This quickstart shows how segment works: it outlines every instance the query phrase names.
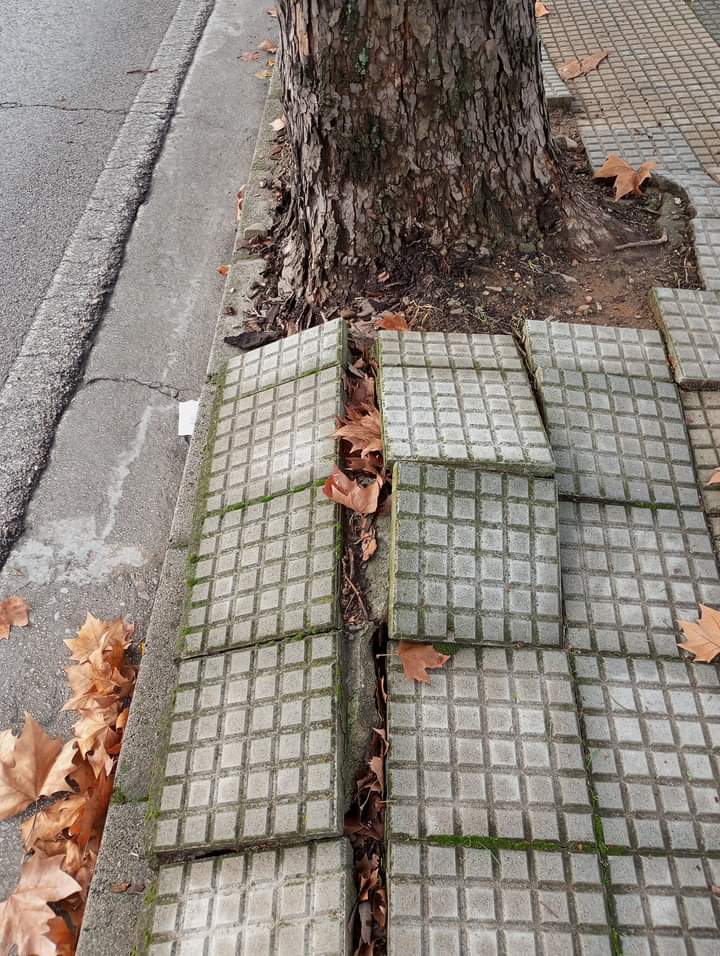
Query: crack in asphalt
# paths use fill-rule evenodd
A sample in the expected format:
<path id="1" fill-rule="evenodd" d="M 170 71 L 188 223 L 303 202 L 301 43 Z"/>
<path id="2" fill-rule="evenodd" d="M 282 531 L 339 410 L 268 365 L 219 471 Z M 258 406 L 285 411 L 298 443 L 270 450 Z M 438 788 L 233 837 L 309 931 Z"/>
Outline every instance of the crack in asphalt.
<path id="1" fill-rule="evenodd" d="M 81 391 L 87 387 L 99 383 L 134 384 L 155 391 L 179 401 L 182 392 L 188 392 L 192 390 L 182 387 L 177 388 L 160 383 L 148 382 L 131 377 L 113 377 L 97 376 L 89 379 L 83 382 L 78 390 Z"/>
<path id="2" fill-rule="evenodd" d="M 129 111 L 125 109 L 117 108 L 90 107 L 73 107 L 60 104 L 38 103 L 24 103 L 17 101 L 4 101 L 0 103 L 0 109 L 6 110 L 15 109 L 36 109 L 40 108 L 71 112 L 95 112 L 114 115 L 123 114 Z"/>

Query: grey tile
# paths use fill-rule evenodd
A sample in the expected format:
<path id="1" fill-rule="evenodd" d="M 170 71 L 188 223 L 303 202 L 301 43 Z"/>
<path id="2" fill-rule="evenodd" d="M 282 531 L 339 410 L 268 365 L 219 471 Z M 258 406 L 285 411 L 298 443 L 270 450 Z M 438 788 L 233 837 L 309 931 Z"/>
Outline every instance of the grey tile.
<path id="1" fill-rule="evenodd" d="M 657 172 L 674 179 L 680 174 L 692 172 L 703 174 L 702 165 L 679 128 L 669 123 L 656 126 L 645 126 L 640 129 L 606 125 L 598 123 L 589 124 L 579 123 L 579 131 L 591 165 L 594 170 L 602 166 L 611 152 L 618 155 L 634 167 L 652 159 L 658 163 Z"/>
<path id="2" fill-rule="evenodd" d="M 540 394 L 557 469 L 559 494 L 583 498 L 695 507 L 700 504 L 695 472 L 677 387 L 671 382 L 624 376 L 584 373 L 563 369 L 546 369 L 540 378 Z"/>
<path id="3" fill-rule="evenodd" d="M 552 475 L 554 466 L 550 448 L 528 379 L 524 372 L 510 372 L 482 369 L 457 369 L 387 366 L 381 367 L 380 392 L 386 461 L 410 460 L 466 463 L 478 466 L 530 474 Z"/>
<path id="4" fill-rule="evenodd" d="M 404 677 L 394 642 L 390 648 L 388 675 L 388 734 L 391 744 L 387 760 L 388 792 L 388 829 L 394 839 L 398 834 L 415 837 L 444 836 L 486 836 L 519 840 L 552 840 L 564 843 L 593 843 L 594 836 L 578 720 L 567 656 L 563 651 L 499 648 L 463 648 L 440 669 L 431 670 L 431 684 L 423 684 Z"/>
<path id="5" fill-rule="evenodd" d="M 224 386 L 224 400 L 229 401 L 233 393 L 238 397 L 290 381 L 308 373 L 317 371 L 330 366 L 343 364 L 346 353 L 346 326 L 343 320 L 335 320 L 274 342 L 231 359 L 228 363 Z"/>
<path id="6" fill-rule="evenodd" d="M 343 956 L 350 951 L 346 928 L 347 912 L 353 896 L 349 847 L 345 841 L 339 839 L 283 849 L 263 849 L 180 864 L 166 865 L 160 868 L 148 944 L 148 956 L 278 956 L 283 953 L 304 956 Z"/>
<path id="7" fill-rule="evenodd" d="M 720 219 L 695 218 L 691 221 L 699 275 L 705 288 L 711 290 L 720 290 Z"/>
<path id="8" fill-rule="evenodd" d="M 337 618 L 336 561 L 341 534 L 335 505 L 324 495 L 321 487 L 311 487 L 302 491 L 280 496 L 205 519 L 194 571 L 196 578 L 190 594 L 191 606 L 187 614 L 183 654 L 188 656 L 334 626 Z"/>
<path id="9" fill-rule="evenodd" d="M 610 857 L 610 878 L 624 956 L 717 956 L 720 933 L 720 901 L 709 889 L 720 882 L 720 862 L 699 857 L 632 856 Z"/>
<path id="10" fill-rule="evenodd" d="M 339 798 L 341 776 L 337 688 L 339 665 L 338 639 L 336 633 L 289 640 L 181 662 L 169 738 L 154 847 L 159 854 L 262 844 L 297 842 L 305 837 L 338 834 L 343 826 Z"/>
<path id="11" fill-rule="evenodd" d="M 698 510 L 653 509 L 620 505 L 562 501 L 560 505 L 560 531 L 563 598 L 566 618 L 568 645 L 576 648 L 636 654 L 652 653 L 676 656 L 677 619 L 698 620 L 698 604 L 720 604 L 720 582 L 714 555 L 703 512 Z"/>
<path id="12" fill-rule="evenodd" d="M 720 851 L 720 769 L 716 758 L 720 739 L 720 684 L 717 669 L 680 660 L 578 654 L 574 660 L 591 758 L 591 774 L 607 844 L 642 850 L 681 850 Z"/>
<path id="13" fill-rule="evenodd" d="M 490 850 L 394 843 L 390 846 L 388 882 L 390 915 L 388 945 L 389 956 L 553 956 L 610 956 L 611 951 L 601 876 L 596 858 L 592 855 L 515 850 Z"/>
<path id="14" fill-rule="evenodd" d="M 560 368 L 583 372 L 634 376 L 662 381 L 672 381 L 661 335 L 658 331 L 573 323 L 553 322 L 546 320 L 527 320 L 523 326 L 523 336 L 530 366 L 537 373 L 542 369 Z"/>
<path id="15" fill-rule="evenodd" d="M 691 446 L 699 481 L 704 507 L 707 513 L 713 515 L 720 514 L 720 489 L 707 488 L 706 485 L 713 472 L 720 468 L 720 392 L 701 390 L 699 391 L 681 391 L 681 398 Z"/>
<path id="16" fill-rule="evenodd" d="M 423 641 L 448 640 L 462 643 L 519 641 L 556 646 L 560 641 L 560 601 L 556 487 L 552 479 L 528 478 L 460 467 L 402 462 L 395 468 L 392 522 L 389 627 L 392 638 Z"/>
<path id="17" fill-rule="evenodd" d="M 458 333 L 380 331 L 378 338 L 378 354 L 380 363 L 384 366 L 398 366 L 464 369 L 485 369 L 503 371 L 523 371 L 525 367 L 512 335 L 493 335 L 487 334 L 469 335 Z"/>
<path id="18" fill-rule="evenodd" d="M 720 219 L 720 184 L 707 175 L 693 171 L 689 173 L 684 173 L 678 176 L 677 180 L 685 190 L 697 217 L 715 220 Z"/>
<path id="19" fill-rule="evenodd" d="M 566 108 L 571 106 L 573 97 L 569 89 L 559 75 L 548 55 L 544 47 L 541 47 L 542 55 L 541 66 L 546 100 L 548 105 Z"/>
<path id="20" fill-rule="evenodd" d="M 666 340 L 675 378 L 678 384 L 687 389 L 704 388 L 720 388 L 720 292 L 658 288 L 654 292 L 656 309 Z"/>
<path id="21" fill-rule="evenodd" d="M 206 508 L 208 512 L 253 501 L 261 497 L 284 492 L 328 475 L 337 457 L 335 434 L 337 416 L 343 411 L 341 367 L 334 366 L 273 388 L 238 397 L 234 385 L 227 389 L 231 397 L 221 405 L 212 449 L 211 470 Z"/>

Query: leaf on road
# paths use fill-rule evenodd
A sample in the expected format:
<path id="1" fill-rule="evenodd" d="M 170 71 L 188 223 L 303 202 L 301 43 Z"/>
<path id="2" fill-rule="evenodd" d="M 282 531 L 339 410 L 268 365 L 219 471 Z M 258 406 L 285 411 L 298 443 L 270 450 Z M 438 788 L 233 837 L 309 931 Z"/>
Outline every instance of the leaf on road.
<path id="1" fill-rule="evenodd" d="M 26 713 L 23 730 L 9 750 L 6 737 L 3 746 L 5 754 L 0 766 L 0 820 L 9 818 L 20 812 L 41 796 L 51 796 L 55 793 L 70 790 L 65 779 L 74 768 L 74 759 L 77 743 L 73 740 L 63 745 L 63 740 L 50 738 L 30 714 Z"/>
<path id="2" fill-rule="evenodd" d="M 266 11 L 269 16 L 273 18 L 277 18 L 278 16 L 277 10 L 274 8 L 272 8 L 267 11 Z"/>
<path id="3" fill-rule="evenodd" d="M 50 856 L 55 852 L 64 852 L 64 850 L 48 846 L 67 839 L 64 832 L 74 823 L 84 808 L 86 800 L 83 794 L 70 794 L 62 799 L 39 811 L 21 824 L 21 833 L 24 847 L 27 851 L 38 847 Z"/>
<path id="4" fill-rule="evenodd" d="M 268 69 L 264 69 L 256 72 L 255 76 L 260 79 L 270 79 L 272 76 L 272 70 Z"/>
<path id="5" fill-rule="evenodd" d="M 64 859 L 60 856 L 48 857 L 36 851 L 23 866 L 18 884 L 12 895 L 0 905 L 0 952 L 3 956 L 16 946 L 18 956 L 57 956 L 58 950 L 56 944 L 49 938 L 50 922 L 55 915 L 48 903 L 64 899 L 81 890 L 79 883 L 60 868 Z"/>
<path id="6" fill-rule="evenodd" d="M 450 657 L 436 651 L 432 645 L 400 640 L 398 650 L 405 677 L 428 684 L 432 683 L 426 670 L 442 667 Z"/>
<path id="7" fill-rule="evenodd" d="M 560 66 L 558 70 L 559 77 L 564 80 L 573 79 L 584 75 L 596 69 L 602 61 L 608 57 L 610 51 L 604 50 L 588 56 L 581 60 L 573 59 Z"/>
<path id="8" fill-rule="evenodd" d="M 239 57 L 241 61 L 246 62 L 255 61 L 259 59 L 260 54 L 255 51 L 244 51 Z"/>
<path id="9" fill-rule="evenodd" d="M 644 162 L 636 170 L 622 158 L 614 154 L 610 154 L 601 168 L 597 170 L 593 178 L 601 178 L 614 179 L 614 197 L 616 201 L 629 194 L 641 196 L 640 185 L 651 176 L 651 170 L 658 165 L 655 161 Z"/>
<path id="10" fill-rule="evenodd" d="M 701 614 L 698 622 L 691 622 L 683 620 L 678 621 L 683 631 L 686 641 L 677 645 L 695 656 L 695 662 L 712 662 L 720 653 L 720 611 L 699 604 Z"/>
<path id="11" fill-rule="evenodd" d="M 116 667 L 123 661 L 125 650 L 129 647 L 134 630 L 134 626 L 129 624 L 119 617 L 115 619 L 107 621 L 95 618 L 92 614 L 88 613 L 84 623 L 74 638 L 63 641 L 71 652 L 71 659 L 80 662 L 89 661 L 95 652 L 101 649 Z"/>
<path id="12" fill-rule="evenodd" d="M 230 268 L 228 264 L 223 264 L 218 266 L 216 270 L 219 275 L 225 277 L 229 272 Z"/>
<path id="13" fill-rule="evenodd" d="M 410 329 L 403 313 L 391 313 L 387 312 L 380 316 L 376 323 L 378 329 L 386 330 L 409 331 Z"/>
<path id="14" fill-rule="evenodd" d="M 258 49 L 269 54 L 273 54 L 277 52 L 277 45 L 270 40 L 266 39 L 259 44 Z"/>
<path id="15" fill-rule="evenodd" d="M 47 936 L 55 946 L 55 956 L 74 956 L 76 948 L 78 932 L 76 928 L 70 926 L 69 922 L 60 916 L 54 916 L 49 922 L 49 926 Z"/>
<path id="16" fill-rule="evenodd" d="M 285 119 L 282 117 L 278 117 L 272 121 L 270 125 L 275 132 L 279 132 L 285 129 Z"/>
<path id="17" fill-rule="evenodd" d="M 12 596 L 0 601 L 0 639 L 8 639 L 11 626 L 22 627 L 28 626 L 29 621 L 28 614 L 30 607 L 24 599 L 16 596 Z"/>
<path id="18" fill-rule="evenodd" d="M 359 452 L 360 456 L 364 457 L 374 452 L 382 453 L 383 449 L 381 423 L 379 411 L 374 405 L 365 404 L 358 406 L 352 405 L 346 408 L 346 417 L 339 419 L 340 424 L 334 435 L 349 442 L 351 446 L 351 453 Z"/>
<path id="19" fill-rule="evenodd" d="M 536 0 L 535 5 L 535 12 L 536 18 L 541 18 L 548 15 L 550 11 L 541 0 Z"/>
<path id="20" fill-rule="evenodd" d="M 361 514 L 373 514 L 377 508 L 379 493 L 382 486 L 382 478 L 378 476 L 375 480 L 366 485 L 360 485 L 357 480 L 348 478 L 341 470 L 334 465 L 332 475 L 326 479 L 323 490 L 326 496 L 337 503 Z"/>

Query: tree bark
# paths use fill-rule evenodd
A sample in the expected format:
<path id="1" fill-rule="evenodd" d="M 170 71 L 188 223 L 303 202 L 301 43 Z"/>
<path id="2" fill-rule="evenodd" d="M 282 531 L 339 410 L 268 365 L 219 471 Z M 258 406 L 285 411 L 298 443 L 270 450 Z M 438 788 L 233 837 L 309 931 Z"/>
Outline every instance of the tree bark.
<path id="1" fill-rule="evenodd" d="M 557 181 L 544 96 L 533 0 L 279 0 L 277 7 L 281 30 L 281 62 L 287 130 L 294 161 L 285 270 L 311 301 L 321 301 L 360 266 L 380 268 L 412 242 L 425 237 L 436 247 L 471 242 L 497 247 L 536 237 L 557 204 Z"/>

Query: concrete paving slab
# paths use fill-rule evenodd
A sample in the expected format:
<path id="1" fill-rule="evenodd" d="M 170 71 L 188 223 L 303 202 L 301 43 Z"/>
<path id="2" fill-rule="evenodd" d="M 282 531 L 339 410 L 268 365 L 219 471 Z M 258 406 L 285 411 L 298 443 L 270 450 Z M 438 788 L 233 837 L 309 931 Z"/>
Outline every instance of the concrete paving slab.
<path id="1" fill-rule="evenodd" d="M 343 409 L 341 367 L 334 366 L 298 379 L 245 396 L 236 397 L 236 386 L 225 386 L 232 398 L 221 405 L 213 444 L 208 497 L 205 504 L 206 512 L 248 503 L 263 497 L 288 491 L 329 475 L 337 458 L 336 442 L 333 436 Z"/>
<path id="2" fill-rule="evenodd" d="M 720 219 L 695 218 L 691 223 L 699 275 L 706 290 L 720 290 Z"/>
<path id="3" fill-rule="evenodd" d="M 716 956 L 720 934 L 720 902 L 709 889 L 720 880 L 720 861 L 701 857 L 671 857 L 634 855 L 610 858 L 609 872 L 624 956 Z"/>
<path id="4" fill-rule="evenodd" d="M 517 840 L 553 840 L 564 844 L 594 842 L 591 807 L 571 676 L 565 652 L 500 648 L 465 648 L 453 655 L 441 670 L 432 671 L 430 685 L 405 678 L 394 642 L 388 660 L 388 728 L 391 745 L 387 760 L 388 790 L 388 828 L 393 837 L 475 836 Z"/>
<path id="5" fill-rule="evenodd" d="M 182 650 L 185 657 L 335 626 L 338 612 L 336 588 L 336 559 L 341 538 L 336 506 L 323 494 L 321 487 L 312 486 L 304 490 L 262 501 L 205 520 L 194 569 L 195 575 Z"/>
<path id="6" fill-rule="evenodd" d="M 524 371 L 524 365 L 518 349 L 511 335 L 467 335 L 460 333 L 380 331 L 377 344 L 379 363 L 384 366 L 398 366 L 467 369 L 490 369 L 502 371 Z"/>
<path id="7" fill-rule="evenodd" d="M 653 509 L 614 504 L 560 501 L 560 534 L 563 596 L 569 647 L 627 654 L 677 656 L 676 637 L 681 632 L 675 623 L 680 619 L 698 620 L 698 604 L 720 605 L 720 580 L 710 537 L 702 510 Z"/>
<path id="8" fill-rule="evenodd" d="M 716 669 L 679 660 L 667 661 L 651 658 L 577 655 L 575 662 L 586 735 L 591 757 L 591 775 L 607 845 L 645 849 L 720 851 L 720 771 L 715 756 L 720 739 L 720 681 Z"/>
<path id="9" fill-rule="evenodd" d="M 542 54 L 541 66 L 545 96 L 548 105 L 562 108 L 569 109 L 572 104 L 572 95 L 568 87 L 560 77 L 558 73 L 544 48 L 541 48 Z"/>
<path id="10" fill-rule="evenodd" d="M 249 845 L 296 842 L 308 836 L 332 836 L 342 830 L 340 715 L 337 689 L 339 678 L 339 648 L 337 634 L 326 634 L 276 643 L 182 662 L 179 673 L 153 848 L 162 855 Z"/>
<path id="11" fill-rule="evenodd" d="M 290 848 L 249 852 L 176 865 L 167 865 L 160 868 L 147 956 L 272 956 L 295 953 L 305 956 L 344 956 L 349 952 L 347 934 L 347 900 L 351 898 L 351 872 L 349 846 L 340 839 Z"/>
<path id="12" fill-rule="evenodd" d="M 702 173 L 703 166 L 679 126 L 669 123 L 661 125 L 645 124 L 641 127 L 635 126 L 610 125 L 596 122 L 579 124 L 579 131 L 592 168 L 596 170 L 603 165 L 611 153 L 619 155 L 635 168 L 650 158 L 658 164 L 656 172 L 674 179 L 678 176 L 692 172 Z"/>
<path id="13" fill-rule="evenodd" d="M 659 322 L 664 333 L 676 382 L 682 387 L 688 389 L 720 389 L 720 292 L 658 288 L 654 290 L 655 304 Z"/>
<path id="14" fill-rule="evenodd" d="M 545 320 L 527 320 L 523 326 L 523 339 L 526 349 L 529 366 L 539 380 L 539 370 L 561 368 L 582 372 L 634 376 L 662 381 L 672 380 L 661 335 L 657 331 L 575 323 L 552 322 Z"/>
<path id="15" fill-rule="evenodd" d="M 552 479 L 528 478 L 460 467 L 402 462 L 395 467 L 392 523 L 389 610 L 389 629 L 391 638 L 422 641 L 489 642 L 518 642 L 558 646 L 561 632 L 556 486 Z"/>
<path id="16" fill-rule="evenodd" d="M 230 401 L 234 390 L 234 398 L 251 394 L 262 389 L 281 384 L 333 365 L 343 365 L 346 353 L 346 326 L 343 320 L 335 320 L 288 337 L 236 357 L 228 362 L 225 384 L 225 400 Z"/>
<path id="17" fill-rule="evenodd" d="M 479 369 L 458 369 L 381 366 L 380 394 L 386 462 L 402 460 L 468 463 L 478 467 L 508 470 L 523 474 L 553 475 L 554 464 L 549 444 L 526 373 Z"/>
<path id="18" fill-rule="evenodd" d="M 680 392 L 690 442 L 699 481 L 704 509 L 710 515 L 720 514 L 720 489 L 707 488 L 706 484 L 713 472 L 720 468 L 720 393 L 712 391 L 702 390 L 700 391 L 684 391 Z"/>
<path id="19" fill-rule="evenodd" d="M 625 376 L 582 373 L 565 369 L 543 369 L 539 390 L 557 469 L 557 481 L 560 494 L 574 497 L 698 508 L 700 501 L 692 456 L 677 387 L 671 382 Z"/>
<path id="20" fill-rule="evenodd" d="M 600 870 L 595 856 L 589 854 L 557 853 L 539 851 L 483 849 L 392 843 L 388 879 L 390 912 L 389 956 L 464 956 L 468 954 L 502 956 L 608 956 L 612 953 Z"/>

